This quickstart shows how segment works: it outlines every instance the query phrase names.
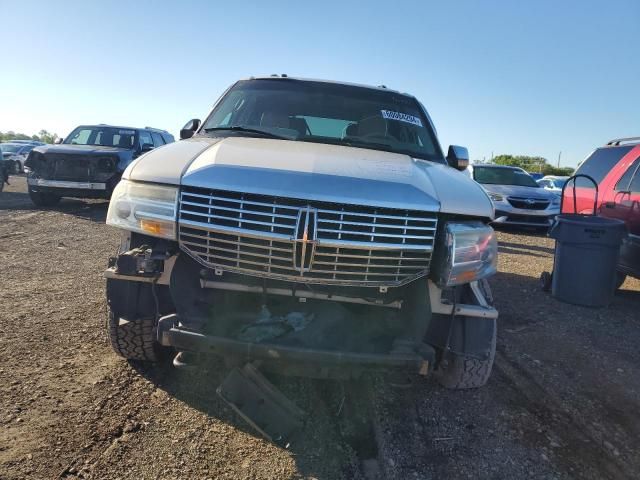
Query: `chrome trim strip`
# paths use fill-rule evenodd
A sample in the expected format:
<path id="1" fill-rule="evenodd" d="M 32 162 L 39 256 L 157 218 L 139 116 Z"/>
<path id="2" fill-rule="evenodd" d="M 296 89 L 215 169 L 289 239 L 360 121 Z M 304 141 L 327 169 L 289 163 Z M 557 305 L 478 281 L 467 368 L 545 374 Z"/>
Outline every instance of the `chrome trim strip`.
<path id="1" fill-rule="evenodd" d="M 35 186 L 49 187 L 60 188 L 79 189 L 90 190 L 106 190 L 106 183 L 83 182 L 65 181 L 53 180 L 49 180 L 37 178 L 28 178 L 28 185 Z"/>
<path id="2" fill-rule="evenodd" d="M 206 280 L 201 280 L 201 284 L 202 288 L 220 289 L 225 290 L 247 292 L 260 294 L 264 293 L 276 295 L 291 296 L 302 298 L 306 298 L 335 301 L 341 302 L 380 306 L 399 309 L 402 305 L 402 301 L 398 300 L 388 303 L 384 303 L 381 301 L 371 301 L 363 298 L 339 296 L 304 290 L 294 290 L 282 288 L 268 288 L 264 289 L 260 286 L 254 286 Z"/>

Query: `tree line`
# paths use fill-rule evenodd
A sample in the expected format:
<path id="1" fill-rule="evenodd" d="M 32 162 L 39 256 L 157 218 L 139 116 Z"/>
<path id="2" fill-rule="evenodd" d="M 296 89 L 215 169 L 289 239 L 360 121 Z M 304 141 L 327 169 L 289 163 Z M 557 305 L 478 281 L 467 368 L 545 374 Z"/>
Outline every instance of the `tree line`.
<path id="1" fill-rule="evenodd" d="M 30 136 L 22 133 L 18 133 L 11 131 L 4 132 L 0 132 L 0 141 L 5 142 L 13 140 L 30 140 L 39 141 L 50 144 L 56 142 L 54 141 L 60 137 L 55 133 L 51 133 L 44 129 L 39 131 L 38 135 L 32 135 Z"/>
<path id="2" fill-rule="evenodd" d="M 494 157 L 491 163 L 499 165 L 512 166 L 519 167 L 530 173 L 540 173 L 546 175 L 569 176 L 574 173 L 574 169 L 570 167 L 557 167 L 549 163 L 545 157 L 517 155 L 510 155 L 504 154 Z"/>

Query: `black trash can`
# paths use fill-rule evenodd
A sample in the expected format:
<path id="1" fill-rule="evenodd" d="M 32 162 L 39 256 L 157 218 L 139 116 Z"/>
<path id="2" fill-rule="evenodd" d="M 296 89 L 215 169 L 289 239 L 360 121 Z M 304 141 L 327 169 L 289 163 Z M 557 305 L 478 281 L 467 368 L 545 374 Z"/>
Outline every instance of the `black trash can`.
<path id="1" fill-rule="evenodd" d="M 556 221 L 549 232 L 549 236 L 556 239 L 554 266 L 551 288 L 553 297 L 568 303 L 586 306 L 599 307 L 609 305 L 615 292 L 616 271 L 621 243 L 626 234 L 625 224 L 620 220 L 588 215 L 562 214 L 556 217 Z"/>

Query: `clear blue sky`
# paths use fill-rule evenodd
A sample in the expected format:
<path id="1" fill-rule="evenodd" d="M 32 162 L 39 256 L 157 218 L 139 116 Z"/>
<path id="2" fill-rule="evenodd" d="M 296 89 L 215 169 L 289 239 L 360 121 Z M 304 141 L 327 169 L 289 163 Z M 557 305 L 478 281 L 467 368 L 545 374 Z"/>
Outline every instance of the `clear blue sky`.
<path id="1" fill-rule="evenodd" d="M 574 165 L 595 147 L 617 136 L 640 135 L 640 1 L 471 1 L 435 2 L 369 1 L 265 2 L 58 1 L 0 0 L 0 44 L 4 53 L 0 69 L 0 131 L 12 130 L 32 134 L 43 128 L 63 136 L 79 123 L 107 123 L 164 128 L 176 134 L 190 117 L 204 117 L 213 102 L 233 80 L 253 75 L 276 73 L 387 86 L 416 95 L 427 107 L 437 126 L 443 146 L 453 143 L 468 146 L 473 160 L 504 153 L 544 156 L 554 163 L 562 150 L 562 165 Z"/>

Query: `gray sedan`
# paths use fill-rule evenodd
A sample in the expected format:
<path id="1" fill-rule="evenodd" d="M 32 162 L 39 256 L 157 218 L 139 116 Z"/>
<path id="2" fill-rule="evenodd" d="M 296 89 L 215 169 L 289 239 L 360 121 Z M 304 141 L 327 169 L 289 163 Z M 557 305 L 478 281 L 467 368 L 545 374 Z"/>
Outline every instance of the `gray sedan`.
<path id="1" fill-rule="evenodd" d="M 548 228 L 552 223 L 556 215 L 560 213 L 560 200 L 559 196 L 540 187 L 532 177 L 521 168 L 516 167 L 493 165 L 470 165 L 465 171 L 483 187 L 494 204 L 495 212 L 495 219 L 493 223 L 499 224 Z"/>

